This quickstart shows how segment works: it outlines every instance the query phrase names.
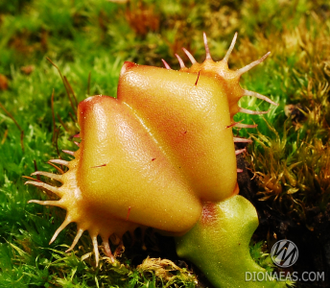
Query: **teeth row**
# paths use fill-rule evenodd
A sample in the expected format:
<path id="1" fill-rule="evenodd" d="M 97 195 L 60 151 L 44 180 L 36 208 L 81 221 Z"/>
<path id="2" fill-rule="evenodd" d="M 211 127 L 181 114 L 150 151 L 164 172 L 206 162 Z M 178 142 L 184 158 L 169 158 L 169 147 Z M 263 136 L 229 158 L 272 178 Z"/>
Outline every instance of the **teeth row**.
<path id="1" fill-rule="evenodd" d="M 250 70 L 254 67 L 258 65 L 262 62 L 268 57 L 271 52 L 267 52 L 266 54 L 259 59 L 243 67 L 236 71 L 237 75 L 240 76 Z M 245 90 L 244 88 L 244 96 L 251 96 L 256 97 L 265 101 L 273 105 L 279 105 L 273 101 L 269 98 L 263 95 L 253 91 Z M 237 37 L 237 31 L 234 36 L 230 46 L 225 56 L 222 60 L 223 62 L 227 63 L 230 56 L 235 45 Z M 206 60 L 212 60 L 209 47 L 208 45 L 206 33 L 204 31 L 203 35 L 204 43 L 206 54 Z M 270 111 L 254 111 L 242 108 L 238 111 L 249 114 L 265 114 Z M 184 52 L 189 59 L 193 66 L 197 62 L 193 55 L 186 49 L 182 48 Z M 178 54 L 174 54 L 178 60 L 181 69 L 186 67 L 181 57 Z M 163 65 L 164 63 L 165 68 L 170 70 L 172 69 L 168 63 L 162 58 Z"/>
<path id="2" fill-rule="evenodd" d="M 34 179 L 31 177 L 25 177 L 31 180 L 25 182 L 25 185 L 32 185 L 49 191 L 55 194 L 60 197 L 64 196 L 63 195 L 63 192 L 61 188 L 62 187 L 53 186 L 49 184 L 43 182 L 38 179 Z M 49 178 L 60 182 L 63 184 L 63 175 L 42 171 L 37 171 L 33 173 L 32 172 L 31 176 L 44 176 Z M 52 159 L 48 161 L 50 165 L 51 165 L 57 169 L 60 173 L 64 174 L 64 171 L 60 168 L 53 164 L 57 164 L 67 166 L 69 165 L 69 161 L 64 160 L 60 159 Z M 43 205 L 62 206 L 60 205 L 62 204 L 57 201 L 45 201 L 31 200 L 31 203 L 37 203 Z"/>

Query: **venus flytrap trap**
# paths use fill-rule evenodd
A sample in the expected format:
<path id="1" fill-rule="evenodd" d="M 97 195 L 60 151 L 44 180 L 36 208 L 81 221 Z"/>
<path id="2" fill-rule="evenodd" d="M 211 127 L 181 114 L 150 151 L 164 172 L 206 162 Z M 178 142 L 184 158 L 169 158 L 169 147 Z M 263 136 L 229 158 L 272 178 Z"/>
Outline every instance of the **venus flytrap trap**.
<path id="1" fill-rule="evenodd" d="M 206 58 L 203 63 L 199 64 L 188 50 L 183 49 L 193 66 L 188 68 L 180 56 L 176 55 L 180 66 L 180 71 L 172 70 L 169 64 L 163 60 L 166 69 L 125 62 L 121 70 L 116 98 L 100 95 L 87 98 L 78 105 L 77 116 L 81 132 L 73 137 L 79 139 L 77 151 L 62 150 L 75 158 L 70 161 L 59 159 L 48 160 L 61 174 L 37 171 L 30 175 L 38 177 L 44 176 L 62 184 L 56 185 L 30 178 L 26 183 L 54 193 L 59 200 L 30 200 L 29 203 L 60 207 L 66 210 L 65 220 L 56 231 L 50 241 L 52 243 L 66 226 L 73 222 L 77 223 L 77 233 L 72 244 L 66 252 L 72 251 L 85 231 L 89 232 L 94 249 L 96 267 L 100 262 L 98 235 L 102 238 L 104 252 L 110 262 L 116 262 L 109 240 L 115 245 L 122 245 L 122 235 L 127 232 L 133 233 L 137 227 L 151 227 L 162 233 L 176 237 L 178 254 L 196 264 L 216 287 L 225 287 L 229 285 L 251 287 L 284 287 L 286 283 L 277 283 L 273 280 L 256 283 L 244 281 L 244 271 L 266 272 L 250 257 L 249 246 L 250 239 L 258 224 L 258 218 L 254 207 L 250 202 L 238 194 L 237 173 L 241 172 L 236 166 L 236 156 L 245 150 L 235 150 L 234 143 L 248 143 L 252 140 L 232 136 L 232 127 L 251 128 L 256 126 L 233 121 L 233 116 L 238 113 L 263 115 L 269 111 L 255 111 L 240 107 L 236 102 L 244 96 L 253 96 L 276 106 L 271 99 L 258 93 L 241 88 L 239 84 L 240 76 L 265 60 L 269 53 L 248 65 L 235 71 L 228 68 L 228 61 L 236 41 L 236 34 L 224 58 L 217 62 L 212 59 L 205 34 L 203 34 Z M 69 167 L 65 173 L 59 166 Z"/>

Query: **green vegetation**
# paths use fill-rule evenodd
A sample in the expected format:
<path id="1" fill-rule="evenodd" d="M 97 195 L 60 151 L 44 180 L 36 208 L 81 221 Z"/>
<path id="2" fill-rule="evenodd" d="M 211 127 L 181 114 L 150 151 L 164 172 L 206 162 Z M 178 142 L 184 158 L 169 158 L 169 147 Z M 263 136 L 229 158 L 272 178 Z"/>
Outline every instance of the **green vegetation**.
<path id="1" fill-rule="evenodd" d="M 151 260 L 137 267 L 124 254 L 113 267 L 104 258 L 97 270 L 91 259 L 92 248 L 88 235 L 84 235 L 74 253 L 63 253 L 74 237 L 75 227 L 70 227 L 60 234 L 54 244 L 48 245 L 51 236 L 62 221 L 65 212 L 59 209 L 27 204 L 28 199 L 53 198 L 32 187 L 25 187 L 22 175 L 29 175 L 36 170 L 57 171 L 46 163 L 51 158 L 66 158 L 61 149 L 75 149 L 71 139 L 79 130 L 75 122 L 76 103 L 91 95 L 102 94 L 115 96 L 120 68 L 125 60 L 162 67 L 161 58 L 165 59 L 174 68 L 180 67 L 173 54 L 178 53 L 186 60 L 180 48 L 185 47 L 200 61 L 204 59 L 202 31 L 207 33 L 213 59 L 222 59 L 236 30 L 240 35 L 229 61 L 231 68 L 239 68 L 259 58 L 268 51 L 273 52 L 266 61 L 243 76 L 242 86 L 270 97 L 280 104 L 264 116 L 237 115 L 236 121 L 259 124 L 257 129 L 243 129 L 234 132 L 254 140 L 245 156 L 255 189 L 252 200 L 261 216 L 279 214 L 280 220 L 266 223 L 256 235 L 260 243 L 251 245 L 253 258 L 269 266 L 269 261 L 260 261 L 268 247 L 261 249 L 261 243 L 267 240 L 270 244 L 278 237 L 290 237 L 299 231 L 296 237 L 321 248 L 317 251 L 320 255 L 329 249 L 330 195 L 330 152 L 329 141 L 330 107 L 329 102 L 330 56 L 330 7 L 327 1 L 298 0 L 294 1 L 219 1 L 168 0 L 164 1 L 136 0 L 121 4 L 103 0 L 63 1 L 16 0 L 0 2 L 0 287 L 171 287 L 195 287 L 196 278 L 189 269 L 177 267 L 171 262 Z M 269 104 L 245 96 L 240 105 L 253 110 L 268 110 Z M 56 64 L 67 79 L 65 86 L 56 68 L 46 58 Z M 286 229 L 279 228 L 281 223 L 289 223 Z M 309 270 L 326 268 L 311 266 Z"/>

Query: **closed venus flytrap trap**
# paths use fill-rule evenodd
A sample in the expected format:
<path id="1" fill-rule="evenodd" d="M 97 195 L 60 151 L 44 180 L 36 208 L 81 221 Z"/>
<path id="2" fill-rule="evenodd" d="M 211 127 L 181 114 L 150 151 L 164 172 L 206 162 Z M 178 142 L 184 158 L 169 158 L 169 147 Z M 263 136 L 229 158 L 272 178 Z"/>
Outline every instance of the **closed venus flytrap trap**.
<path id="1" fill-rule="evenodd" d="M 188 69 L 181 58 L 177 55 L 180 66 L 180 71 L 173 70 L 163 59 L 166 69 L 125 62 L 120 73 L 117 98 L 100 95 L 87 98 L 79 104 L 77 113 L 81 140 L 78 151 L 65 151 L 75 158 L 70 161 L 59 159 L 49 160 L 55 165 L 65 165 L 69 170 L 61 175 L 40 171 L 33 172 L 32 176 L 42 175 L 63 183 L 59 188 L 43 182 L 30 180 L 25 183 L 48 190 L 57 195 L 60 200 L 50 201 L 29 200 L 29 203 L 56 206 L 67 210 L 66 217 L 51 239 L 50 244 L 69 223 L 76 222 L 78 231 L 69 251 L 73 250 L 84 231 L 88 231 L 92 240 L 97 266 L 99 261 L 99 254 L 97 237 L 101 236 L 106 255 L 114 262 L 114 257 L 110 248 L 109 239 L 121 239 L 124 233 L 133 231 L 138 227 L 151 227 L 176 238 L 177 254 L 192 261 L 202 270 L 215 287 L 274 287 L 281 284 L 274 281 L 250 283 L 244 281 L 244 272 L 249 271 L 265 271 L 250 258 L 249 241 L 258 224 L 257 214 L 252 204 L 238 193 L 236 155 L 245 151 L 235 149 L 235 143 L 251 141 L 243 138 L 233 137 L 232 127 L 248 128 L 256 126 L 233 122 L 235 113 L 263 114 L 268 112 L 256 112 L 238 106 L 239 99 L 244 96 L 254 96 L 275 105 L 272 100 L 255 92 L 243 89 L 239 85 L 240 76 L 263 61 L 269 54 L 236 71 L 228 69 L 228 60 L 236 41 L 236 34 L 224 58 L 216 63 L 212 59 L 204 32 L 206 60 L 199 64 L 188 51 L 183 49 L 193 65 Z"/>

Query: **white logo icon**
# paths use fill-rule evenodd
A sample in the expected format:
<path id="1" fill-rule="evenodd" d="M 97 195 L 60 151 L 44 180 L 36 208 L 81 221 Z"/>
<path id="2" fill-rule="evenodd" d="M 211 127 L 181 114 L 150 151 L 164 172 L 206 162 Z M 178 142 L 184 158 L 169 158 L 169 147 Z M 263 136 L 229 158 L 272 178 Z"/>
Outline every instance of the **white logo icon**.
<path id="1" fill-rule="evenodd" d="M 272 260 L 274 264 L 280 267 L 285 268 L 289 267 L 295 264 L 299 256 L 299 253 L 298 248 L 292 241 L 288 240 L 279 240 L 272 246 L 270 254 Z"/>

